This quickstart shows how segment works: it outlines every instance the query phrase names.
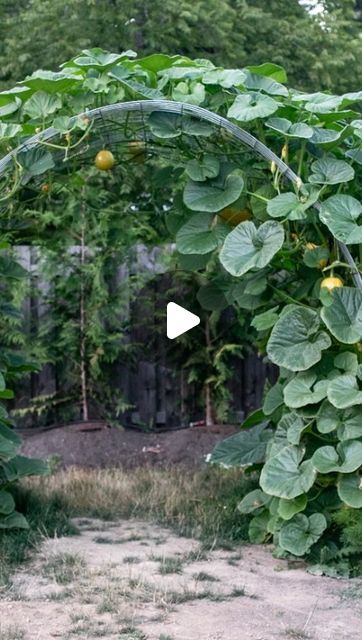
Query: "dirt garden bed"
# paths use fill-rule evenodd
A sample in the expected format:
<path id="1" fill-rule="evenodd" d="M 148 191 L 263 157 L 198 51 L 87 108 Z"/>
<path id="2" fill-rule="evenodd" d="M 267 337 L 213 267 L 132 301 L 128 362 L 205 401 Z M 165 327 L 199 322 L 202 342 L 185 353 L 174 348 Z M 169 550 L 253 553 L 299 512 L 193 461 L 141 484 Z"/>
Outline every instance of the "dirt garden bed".
<path id="1" fill-rule="evenodd" d="M 183 464 L 187 466 L 199 465 L 212 450 L 216 442 L 237 431 L 237 426 L 224 425 L 207 429 L 203 427 L 198 427 L 158 433 L 153 432 L 149 433 L 135 430 L 124 430 L 106 427 L 102 423 L 86 425 L 80 423 L 34 433 L 30 430 L 24 434 L 24 442 L 21 454 L 33 457 L 40 457 L 59 456 L 60 461 L 63 466 L 77 465 L 87 467 L 125 466 L 130 467 L 141 466 L 146 463 L 151 465 L 164 466 L 175 464 Z"/>

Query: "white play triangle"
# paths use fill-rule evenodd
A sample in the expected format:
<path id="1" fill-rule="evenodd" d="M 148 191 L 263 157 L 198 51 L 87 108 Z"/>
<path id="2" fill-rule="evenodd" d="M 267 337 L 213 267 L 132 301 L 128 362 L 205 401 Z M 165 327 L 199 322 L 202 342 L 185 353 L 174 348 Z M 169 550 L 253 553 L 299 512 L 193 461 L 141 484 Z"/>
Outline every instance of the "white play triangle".
<path id="1" fill-rule="evenodd" d="M 198 325 L 200 322 L 200 318 L 181 306 L 173 302 L 167 303 L 167 337 L 170 339 L 174 339 Z"/>

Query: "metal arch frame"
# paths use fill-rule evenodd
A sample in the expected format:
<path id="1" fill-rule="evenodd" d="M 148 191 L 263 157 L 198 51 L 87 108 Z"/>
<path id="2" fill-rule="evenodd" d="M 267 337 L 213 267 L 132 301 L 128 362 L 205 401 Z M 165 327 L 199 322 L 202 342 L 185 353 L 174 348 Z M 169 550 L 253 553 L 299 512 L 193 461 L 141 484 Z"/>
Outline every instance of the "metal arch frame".
<path id="1" fill-rule="evenodd" d="M 234 138 L 250 148 L 267 161 L 274 162 L 280 173 L 291 182 L 299 187 L 301 186 L 301 180 L 291 168 L 263 143 L 254 136 L 240 127 L 232 123 L 227 119 L 199 106 L 166 100 L 140 100 L 113 104 L 87 111 L 72 117 L 71 122 L 82 116 L 94 120 L 109 113 L 126 112 L 135 112 L 146 113 L 156 111 L 192 116 L 215 125 L 231 134 Z M 25 151 L 35 146 L 39 141 L 46 141 L 60 134 L 57 129 L 51 127 L 33 136 L 6 155 L 0 161 L 0 175 L 4 171 L 13 158 L 21 151 Z M 354 281 L 357 288 L 362 289 L 362 277 L 347 246 L 338 241 L 339 246 L 344 257 L 351 268 Z M 314 207 L 320 209 L 320 202 L 315 202 Z"/>

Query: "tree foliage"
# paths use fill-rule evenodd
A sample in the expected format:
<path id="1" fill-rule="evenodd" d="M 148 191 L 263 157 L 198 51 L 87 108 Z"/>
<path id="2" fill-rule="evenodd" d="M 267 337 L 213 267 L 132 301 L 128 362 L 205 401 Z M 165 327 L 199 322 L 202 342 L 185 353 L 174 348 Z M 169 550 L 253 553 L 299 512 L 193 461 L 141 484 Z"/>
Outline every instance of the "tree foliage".
<path id="1" fill-rule="evenodd" d="M 47 67 L 56 70 L 60 60 L 73 56 L 79 49 L 106 46 L 109 50 L 118 51 L 132 48 L 147 56 L 158 49 L 165 53 L 178 53 L 185 56 L 212 59 L 217 65 L 236 67 L 260 64 L 266 59 L 285 66 L 292 85 L 307 90 L 328 89 L 341 92 L 357 88 L 360 75 L 359 58 L 361 35 L 360 5 L 353 0 L 318 2 L 318 8 L 323 7 L 323 12 L 312 13 L 314 2 L 271 0 L 196 0 L 169 0 L 166 11 L 163 1 L 155 0 L 151 3 L 139 0 L 103 0 L 96 2 L 89 0 L 72 0 L 65 4 L 59 0 L 32 0 L 28 2 L 9 3 L 2 0 L 0 7 L 0 42 L 2 61 L 0 80 L 7 86 L 44 65 L 44 54 L 46 50 Z"/>

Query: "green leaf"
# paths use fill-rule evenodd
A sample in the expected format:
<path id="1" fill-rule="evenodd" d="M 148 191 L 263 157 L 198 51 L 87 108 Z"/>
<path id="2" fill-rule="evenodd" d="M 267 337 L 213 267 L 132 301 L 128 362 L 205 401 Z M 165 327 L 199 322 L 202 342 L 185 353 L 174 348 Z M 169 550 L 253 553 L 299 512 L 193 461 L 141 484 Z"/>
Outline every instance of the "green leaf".
<path id="1" fill-rule="evenodd" d="M 0 460 L 9 460 L 15 456 L 17 452 L 19 444 L 15 442 L 0 434 Z"/>
<path id="2" fill-rule="evenodd" d="M 265 512 L 254 517 L 251 521 L 249 525 L 248 533 L 250 541 L 255 544 L 260 544 L 264 542 L 269 533 L 268 528 L 268 524 L 270 517 L 268 512 Z"/>
<path id="3" fill-rule="evenodd" d="M 325 400 L 319 409 L 316 419 L 316 425 L 319 432 L 324 434 L 329 433 L 335 430 L 340 425 L 341 417 L 334 406 L 330 404 L 329 400 Z"/>
<path id="4" fill-rule="evenodd" d="M 294 124 L 286 118 L 272 117 L 267 120 L 265 124 L 268 127 L 281 133 L 285 136 L 306 139 L 312 138 L 314 132 L 312 127 L 304 123 L 296 123 Z"/>
<path id="5" fill-rule="evenodd" d="M 4 490 L 0 490 L 0 514 L 7 515 L 8 515 L 14 511 L 15 507 L 15 502 L 13 496 L 8 492 Z"/>
<path id="6" fill-rule="evenodd" d="M 289 445 L 279 450 L 276 454 L 267 460 L 261 472 L 260 481 L 260 485 L 264 492 L 268 494 L 287 499 L 292 499 L 302 494 L 307 493 L 314 483 L 316 477 L 316 473 L 311 460 L 307 460 L 301 463 L 303 453 L 301 449 L 295 446 Z"/>
<path id="7" fill-rule="evenodd" d="M 335 288 L 332 292 L 332 303 L 327 307 L 323 307 L 321 314 L 322 319 L 334 337 L 342 343 L 350 344 L 354 344 L 362 340 L 362 292 L 360 289 L 345 287 Z"/>
<path id="8" fill-rule="evenodd" d="M 231 204 L 239 198 L 244 187 L 244 182 L 241 176 L 237 175 L 228 175 L 223 183 L 217 181 L 209 180 L 202 183 L 189 180 L 184 189 L 184 202 L 187 207 L 193 211 L 208 212 L 217 212 Z"/>
<path id="9" fill-rule="evenodd" d="M 48 70 L 36 70 L 33 74 L 25 78 L 26 79 L 18 84 L 25 85 L 35 91 L 41 90 L 49 94 L 56 93 L 67 93 L 75 85 L 81 83 L 83 79 L 82 76 L 79 76 L 72 73 L 47 71 Z"/>
<path id="10" fill-rule="evenodd" d="M 362 438 L 362 407 L 357 406 L 345 410 L 338 426 L 338 437 L 341 441 L 358 438 Z"/>
<path id="11" fill-rule="evenodd" d="M 321 447 L 315 451 L 312 457 L 312 461 L 313 465 L 317 471 L 323 474 L 327 474 L 333 472 L 350 473 L 356 470 L 361 466 L 362 456 L 362 442 L 357 440 L 347 440 L 338 444 L 336 448 L 332 446 L 325 446 Z"/>
<path id="12" fill-rule="evenodd" d="M 260 269 L 266 266 L 283 245 L 284 239 L 284 230 L 281 224 L 274 221 L 267 221 L 257 228 L 253 222 L 247 221 L 241 223 L 228 234 L 220 254 L 220 261 L 224 268 L 234 276 L 240 276 L 253 269 Z"/>
<path id="13" fill-rule="evenodd" d="M 200 136 L 210 136 L 214 131 L 213 127 L 208 123 L 189 116 L 182 116 L 178 114 L 156 111 L 155 111 L 150 114 L 148 122 L 151 131 L 157 138 L 172 138 L 180 136 L 184 133 L 186 134 Z"/>
<path id="14" fill-rule="evenodd" d="M 289 520 L 294 517 L 294 515 L 304 510 L 307 504 L 307 495 L 303 494 L 291 500 L 280 499 L 278 507 L 278 515 L 285 520 Z"/>
<path id="15" fill-rule="evenodd" d="M 82 50 L 82 54 L 75 57 L 70 61 L 62 65 L 63 68 L 68 66 L 89 67 L 102 70 L 115 65 L 125 58 L 134 58 L 138 55 L 134 51 L 130 50 L 125 51 L 118 54 L 108 52 L 100 48 L 93 48 L 89 50 L 88 49 Z"/>
<path id="16" fill-rule="evenodd" d="M 337 483 L 337 488 L 338 494 L 340 498 L 344 503 L 353 508 L 360 509 L 362 508 L 362 478 L 358 475 L 352 474 L 350 475 L 342 475 L 339 479 Z"/>
<path id="17" fill-rule="evenodd" d="M 354 179 L 355 173 L 353 168 L 346 162 L 342 160 L 338 160 L 332 157 L 320 158 L 312 164 L 311 168 L 312 172 L 309 178 L 309 182 L 320 184 L 328 184 L 332 185 L 347 182 Z"/>
<path id="18" fill-rule="evenodd" d="M 287 88 L 280 83 L 270 78 L 257 74 L 247 71 L 246 73 L 246 77 L 244 81 L 244 86 L 249 89 L 263 92 L 271 95 L 288 97 L 289 92 Z"/>
<path id="19" fill-rule="evenodd" d="M 337 140 L 341 137 L 341 131 L 331 129 L 327 129 L 317 126 L 313 127 L 313 135 L 311 139 L 310 137 L 310 141 L 314 144 L 328 144 Z"/>
<path id="20" fill-rule="evenodd" d="M 12 482 L 26 476 L 39 475 L 46 475 L 49 471 L 48 465 L 43 460 L 27 458 L 22 456 L 16 456 L 9 461 L 3 464 L 3 469 L 6 477 L 9 482 Z"/>
<path id="21" fill-rule="evenodd" d="M 4 123 L 0 122 L 0 139 L 9 139 L 17 136 L 22 129 L 21 125 L 14 124 L 8 123 Z"/>
<path id="22" fill-rule="evenodd" d="M 28 529 L 29 527 L 28 523 L 23 515 L 15 511 L 8 515 L 3 517 L 0 516 L 0 529 L 11 529 L 15 528 Z"/>
<path id="23" fill-rule="evenodd" d="M 189 177 L 194 181 L 204 181 L 209 178 L 214 178 L 218 176 L 220 169 L 220 163 L 217 157 L 210 154 L 206 154 L 199 160 L 195 158 L 189 161 L 186 166 L 186 172 Z"/>
<path id="24" fill-rule="evenodd" d="M 284 388 L 284 401 L 287 406 L 291 408 L 299 408 L 309 404 L 316 404 L 326 397 L 329 381 L 323 380 L 316 383 L 317 375 L 309 371 L 303 371 L 297 374 Z"/>
<path id="25" fill-rule="evenodd" d="M 313 268 L 321 268 L 321 261 L 325 261 L 327 263 L 330 254 L 328 248 L 323 246 L 319 246 L 311 249 L 306 249 L 303 257 L 303 261 L 308 267 Z"/>
<path id="26" fill-rule="evenodd" d="M 275 112 L 278 108 L 278 103 L 272 98 L 263 94 L 255 92 L 251 92 L 239 95 L 238 95 L 228 111 L 227 116 L 241 122 L 248 122 L 258 118 L 263 118 L 268 116 Z"/>
<path id="27" fill-rule="evenodd" d="M 331 341 L 328 335 L 324 331 L 319 331 L 320 325 L 319 315 L 316 311 L 302 307 L 297 307 L 293 306 L 291 309 L 286 308 L 285 312 L 278 320 L 273 329 L 267 345 L 267 352 L 271 361 L 292 371 L 302 371 L 308 369 L 319 361 L 322 356 L 322 351 L 330 346 Z"/>
<path id="28" fill-rule="evenodd" d="M 218 443 L 208 458 L 208 462 L 222 466 L 226 468 L 234 466 L 241 467 L 245 467 L 264 462 L 267 443 L 272 434 L 270 430 L 266 429 L 268 423 L 266 422 L 236 434 Z"/>
<path id="29" fill-rule="evenodd" d="M 244 71 L 237 69 L 218 69 L 212 69 L 206 72 L 202 77 L 202 82 L 205 84 L 212 84 L 219 85 L 224 88 L 230 88 L 236 86 L 242 86 L 246 77 L 246 73 Z"/>
<path id="30" fill-rule="evenodd" d="M 193 215 L 179 230 L 176 235 L 176 246 L 178 251 L 182 254 L 200 254 L 204 255 L 209 253 L 216 248 L 223 239 L 228 230 L 226 226 L 219 224 L 211 226 L 214 216 L 213 214 L 198 213 Z"/>
<path id="31" fill-rule="evenodd" d="M 287 82 L 287 75 L 285 69 L 281 66 L 277 64 L 268 62 L 255 66 L 247 66 L 246 69 L 254 74 L 260 75 L 266 77 L 272 78 L 274 80 L 279 83 L 283 83 Z"/>
<path id="32" fill-rule="evenodd" d="M 256 331 L 263 331 L 268 329 L 274 326 L 279 317 L 276 311 L 279 307 L 273 307 L 273 308 L 254 317 L 251 322 L 251 326 L 255 327 Z"/>
<path id="33" fill-rule="evenodd" d="M 305 199 L 299 199 L 295 193 L 291 192 L 282 193 L 270 200 L 267 205 L 267 211 L 270 216 L 276 218 L 280 217 L 289 219 L 290 220 L 303 220 L 307 218 L 306 211 L 317 201 L 319 193 L 315 188 L 312 188 Z"/>
<path id="34" fill-rule="evenodd" d="M 172 90 L 172 99 L 179 102 L 184 102 L 189 104 L 200 105 L 205 101 L 205 94 L 206 96 L 205 88 L 203 84 L 199 82 L 185 82 L 180 82 L 175 85 Z"/>
<path id="35" fill-rule="evenodd" d="M 44 91 L 37 91 L 25 103 L 23 107 L 23 112 L 33 119 L 45 120 L 56 111 L 60 109 L 62 105 L 62 102 L 60 96 L 49 94 Z"/>
<path id="36" fill-rule="evenodd" d="M 359 389 L 356 377 L 349 374 L 348 374 L 335 377 L 329 384 L 327 392 L 328 399 L 333 406 L 340 409 L 351 407 L 358 404 L 362 404 L 362 393 Z"/>
<path id="37" fill-rule="evenodd" d="M 362 243 L 362 226 L 359 225 L 358 222 L 362 213 L 362 204 L 352 196 L 346 195 L 333 195 L 321 204 L 321 208 L 319 212 L 319 216 L 321 220 L 328 228 L 336 239 L 347 244 L 353 244 Z"/>
<path id="38" fill-rule="evenodd" d="M 259 489 L 255 489 L 257 490 L 252 491 L 245 496 L 237 506 L 238 511 L 244 514 L 248 514 L 253 512 L 265 506 L 266 498 L 269 498 Z"/>
<path id="39" fill-rule="evenodd" d="M 225 295 L 225 288 L 220 282 L 214 281 L 215 282 L 210 282 L 200 288 L 197 294 L 197 298 L 199 302 L 204 309 L 212 311 L 225 309 L 230 305 Z"/>
<path id="40" fill-rule="evenodd" d="M 40 147 L 36 147 L 28 151 L 23 151 L 18 154 L 18 160 L 19 162 L 25 170 L 27 175 L 27 179 L 31 178 L 31 177 L 40 175 L 51 169 L 55 166 L 53 158 L 49 151 Z"/>
<path id="41" fill-rule="evenodd" d="M 284 524 L 280 530 L 279 539 L 279 543 L 282 548 L 292 554 L 298 556 L 304 556 L 319 539 L 327 527 L 327 522 L 325 516 L 320 513 L 315 513 L 308 517 L 303 514 L 298 514 L 294 516 L 292 520 Z"/>
<path id="42" fill-rule="evenodd" d="M 326 94 L 320 93 L 314 93 L 316 94 L 311 94 L 307 97 L 307 101 L 305 105 L 305 109 L 313 113 L 327 114 L 333 112 L 338 109 L 342 102 L 342 96 L 334 96 Z"/>
<path id="43" fill-rule="evenodd" d="M 265 397 L 262 409 L 264 414 L 267 416 L 272 415 L 276 409 L 280 407 L 283 403 L 283 386 L 278 382 L 272 386 L 266 394 Z"/>
<path id="44" fill-rule="evenodd" d="M 0 256 L 0 276 L 7 279 L 22 280 L 28 276 L 28 272 L 17 262 L 10 256 L 4 256 Z"/>

